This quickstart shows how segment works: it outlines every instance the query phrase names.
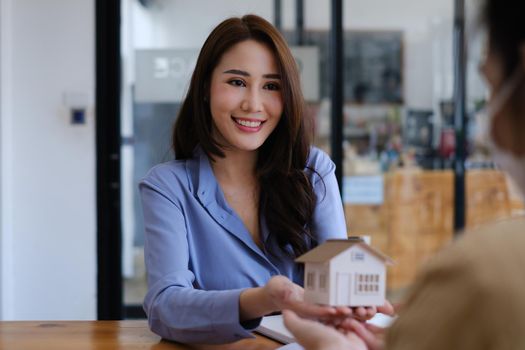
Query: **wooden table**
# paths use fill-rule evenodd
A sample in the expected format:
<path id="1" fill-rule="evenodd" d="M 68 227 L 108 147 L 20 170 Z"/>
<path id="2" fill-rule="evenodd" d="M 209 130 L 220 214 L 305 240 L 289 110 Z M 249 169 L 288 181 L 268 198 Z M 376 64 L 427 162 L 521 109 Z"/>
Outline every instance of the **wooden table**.
<path id="1" fill-rule="evenodd" d="M 273 350 L 283 345 L 259 335 L 254 339 L 245 339 L 235 343 L 220 345 L 191 346 L 165 341 L 150 331 L 146 321 L 139 321 L 10 321 L 0 321 L 0 350 L 81 350 L 86 349 L 93 350 L 134 349 L 175 350 L 183 349 L 238 350 Z"/>

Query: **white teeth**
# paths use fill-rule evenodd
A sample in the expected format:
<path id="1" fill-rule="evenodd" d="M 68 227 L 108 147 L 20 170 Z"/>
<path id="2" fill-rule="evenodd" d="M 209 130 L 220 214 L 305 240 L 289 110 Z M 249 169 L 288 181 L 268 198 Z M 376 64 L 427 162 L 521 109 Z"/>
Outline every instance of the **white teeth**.
<path id="1" fill-rule="evenodd" d="M 241 125 L 254 128 L 258 127 L 263 123 L 260 121 L 248 121 L 239 119 L 235 119 L 236 122 Z"/>

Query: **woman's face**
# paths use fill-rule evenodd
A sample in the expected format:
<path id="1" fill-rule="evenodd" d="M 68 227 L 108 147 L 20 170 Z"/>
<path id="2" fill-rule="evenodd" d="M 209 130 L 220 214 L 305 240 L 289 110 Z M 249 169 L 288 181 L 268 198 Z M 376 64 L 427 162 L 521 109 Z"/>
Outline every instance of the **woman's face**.
<path id="1" fill-rule="evenodd" d="M 247 40 L 237 44 L 224 53 L 219 63 L 212 73 L 210 88 L 210 107 L 213 123 L 213 137 L 228 150 L 255 151 L 261 146 L 278 124 L 283 110 L 283 100 L 281 90 L 281 79 L 275 57 L 271 50 L 265 45 L 253 40 Z"/>

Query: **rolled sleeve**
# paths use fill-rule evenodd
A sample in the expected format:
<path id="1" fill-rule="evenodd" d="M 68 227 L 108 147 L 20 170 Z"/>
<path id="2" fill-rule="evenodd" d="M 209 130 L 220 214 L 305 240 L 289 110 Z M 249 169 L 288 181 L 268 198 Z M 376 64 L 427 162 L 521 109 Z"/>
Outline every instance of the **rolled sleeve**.
<path id="1" fill-rule="evenodd" d="M 220 292 L 220 296 L 219 296 L 213 300 L 212 313 L 212 322 L 214 331 L 216 332 L 218 336 L 227 338 L 231 341 L 235 341 L 244 338 L 255 338 L 250 332 L 260 325 L 261 318 L 260 318 L 246 322 L 239 322 L 239 305 L 240 295 L 243 289 L 238 289 Z"/>

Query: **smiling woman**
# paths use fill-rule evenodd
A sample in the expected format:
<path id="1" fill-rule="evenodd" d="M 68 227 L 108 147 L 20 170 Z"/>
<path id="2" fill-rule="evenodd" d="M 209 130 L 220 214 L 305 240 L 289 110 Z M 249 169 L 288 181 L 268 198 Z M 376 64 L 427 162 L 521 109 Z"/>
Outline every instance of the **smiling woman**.
<path id="1" fill-rule="evenodd" d="M 173 133 L 173 144 L 176 160 L 154 167 L 140 183 L 145 225 L 145 257 L 149 289 L 143 304 L 152 330 L 163 337 L 183 342 L 228 342 L 249 336 L 264 315 L 289 308 L 313 318 L 341 317 L 351 313 L 350 309 L 306 304 L 302 297 L 302 271 L 294 262 L 294 258 L 330 238 L 346 238 L 346 227 L 340 195 L 334 173 L 334 165 L 328 156 L 310 145 L 311 129 L 303 116 L 303 100 L 296 63 L 280 33 L 264 19 L 253 15 L 231 18 L 218 25 L 210 34 L 200 52 L 187 95 L 182 104 Z"/>

